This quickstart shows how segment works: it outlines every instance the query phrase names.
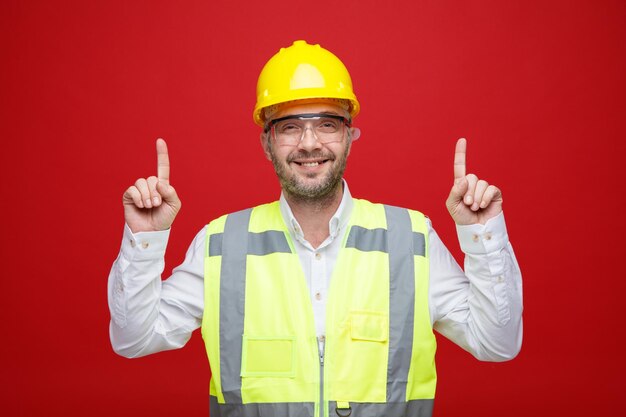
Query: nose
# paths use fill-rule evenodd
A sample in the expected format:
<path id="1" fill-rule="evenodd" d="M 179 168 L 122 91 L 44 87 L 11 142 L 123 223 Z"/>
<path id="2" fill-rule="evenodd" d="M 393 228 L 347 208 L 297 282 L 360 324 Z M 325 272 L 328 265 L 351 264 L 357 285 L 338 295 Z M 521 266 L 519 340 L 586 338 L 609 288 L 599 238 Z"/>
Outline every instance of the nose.
<path id="1" fill-rule="evenodd" d="M 305 126 L 302 136 L 298 144 L 298 148 L 309 151 L 321 148 L 321 144 L 316 137 L 312 126 Z"/>

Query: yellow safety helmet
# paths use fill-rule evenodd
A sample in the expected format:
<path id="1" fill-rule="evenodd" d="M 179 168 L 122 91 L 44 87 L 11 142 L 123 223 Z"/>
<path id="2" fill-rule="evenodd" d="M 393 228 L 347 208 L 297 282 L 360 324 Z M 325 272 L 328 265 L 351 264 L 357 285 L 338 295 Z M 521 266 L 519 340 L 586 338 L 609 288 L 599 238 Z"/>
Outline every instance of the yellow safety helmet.
<path id="1" fill-rule="evenodd" d="M 254 122 L 263 128 L 265 122 L 263 109 L 278 104 L 296 100 L 322 98 L 346 100 L 350 103 L 348 111 L 353 119 L 359 112 L 360 106 L 353 91 L 351 78 L 344 64 L 333 54 L 319 45 L 311 45 L 303 40 L 296 40 L 291 47 L 283 48 L 268 61 L 260 73 L 257 84 L 257 100 L 253 114 Z"/>

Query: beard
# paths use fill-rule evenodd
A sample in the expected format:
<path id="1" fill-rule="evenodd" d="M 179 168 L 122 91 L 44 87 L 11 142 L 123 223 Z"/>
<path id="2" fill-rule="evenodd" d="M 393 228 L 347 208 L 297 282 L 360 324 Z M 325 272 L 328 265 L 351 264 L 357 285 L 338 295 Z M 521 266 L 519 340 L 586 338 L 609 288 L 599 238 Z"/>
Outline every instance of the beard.
<path id="1" fill-rule="evenodd" d="M 271 159 L 283 190 L 287 196 L 299 201 L 321 203 L 332 200 L 337 190 L 341 187 L 343 175 L 345 169 L 350 146 L 348 145 L 342 154 L 337 156 L 329 152 L 322 152 L 320 151 L 310 152 L 299 150 L 289 154 L 285 162 L 279 161 L 274 153 L 270 146 L 270 151 Z M 306 159 L 308 158 L 315 159 L 319 158 L 329 160 L 324 163 L 333 163 L 332 168 L 322 175 L 323 176 L 314 182 L 305 181 L 294 172 L 290 172 L 288 167 L 291 162 L 297 159 Z M 305 176 L 310 179 L 314 179 L 318 174 L 312 173 Z"/>

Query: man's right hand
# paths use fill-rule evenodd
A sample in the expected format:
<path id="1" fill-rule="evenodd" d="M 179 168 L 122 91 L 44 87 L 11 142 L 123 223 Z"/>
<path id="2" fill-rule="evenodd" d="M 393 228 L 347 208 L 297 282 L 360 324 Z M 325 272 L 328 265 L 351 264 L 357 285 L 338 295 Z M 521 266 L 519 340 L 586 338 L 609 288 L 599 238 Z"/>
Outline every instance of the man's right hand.
<path id="1" fill-rule="evenodd" d="M 123 203 L 125 220 L 133 233 L 148 231 L 159 231 L 169 229 L 182 205 L 173 186 L 169 182 L 170 168 L 168 152 L 166 142 L 160 138 L 156 140 L 157 160 L 157 176 L 151 176 L 147 178 L 140 178 L 126 190 L 123 196 Z"/>

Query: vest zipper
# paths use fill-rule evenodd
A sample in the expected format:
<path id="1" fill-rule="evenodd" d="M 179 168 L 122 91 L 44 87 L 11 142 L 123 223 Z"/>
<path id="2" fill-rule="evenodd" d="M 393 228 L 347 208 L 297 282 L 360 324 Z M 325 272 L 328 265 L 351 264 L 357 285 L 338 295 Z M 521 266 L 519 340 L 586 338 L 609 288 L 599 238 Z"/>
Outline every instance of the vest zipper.
<path id="1" fill-rule="evenodd" d="M 325 417 L 324 394 L 324 357 L 325 343 L 320 344 L 319 337 L 318 339 L 318 350 L 320 361 L 320 400 L 319 413 L 319 417 Z"/>

